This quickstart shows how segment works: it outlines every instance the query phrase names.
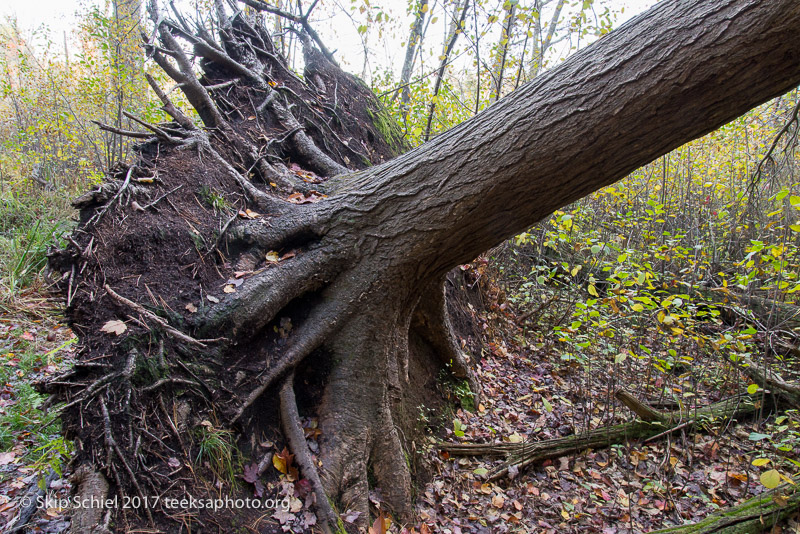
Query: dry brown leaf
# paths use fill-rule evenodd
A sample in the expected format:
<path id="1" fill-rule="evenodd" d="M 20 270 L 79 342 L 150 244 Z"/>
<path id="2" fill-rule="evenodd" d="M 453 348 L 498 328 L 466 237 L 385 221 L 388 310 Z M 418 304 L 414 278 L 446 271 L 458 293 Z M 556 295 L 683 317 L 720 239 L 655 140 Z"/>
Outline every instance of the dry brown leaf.
<path id="1" fill-rule="evenodd" d="M 492 501 L 492 504 L 495 508 L 502 509 L 505 503 L 505 502 L 504 498 L 500 495 L 499 494 L 495 494 L 492 498 L 491 503 Z"/>
<path id="2" fill-rule="evenodd" d="M 185 307 L 185 309 L 191 313 L 195 313 L 199 310 L 198 309 L 193 303 L 188 303 Z"/>
<path id="3" fill-rule="evenodd" d="M 113 334 L 119 336 L 127 330 L 127 325 L 123 321 L 119 320 L 110 320 L 105 323 L 101 329 L 101 331 L 106 333 Z"/>

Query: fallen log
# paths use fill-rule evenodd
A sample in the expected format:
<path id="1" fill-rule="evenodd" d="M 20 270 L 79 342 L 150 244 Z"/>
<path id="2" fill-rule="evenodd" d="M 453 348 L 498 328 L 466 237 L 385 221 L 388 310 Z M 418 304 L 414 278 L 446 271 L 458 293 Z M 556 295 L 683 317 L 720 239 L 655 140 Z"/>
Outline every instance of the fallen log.
<path id="1" fill-rule="evenodd" d="M 752 534 L 769 531 L 772 527 L 796 513 L 800 508 L 800 492 L 796 486 L 786 484 L 765 492 L 731 508 L 719 511 L 698 522 L 654 531 L 650 534 Z"/>
<path id="2" fill-rule="evenodd" d="M 732 419 L 749 415 L 755 412 L 758 407 L 751 395 L 744 393 L 704 407 L 689 411 L 681 410 L 661 412 L 642 403 L 625 390 L 621 390 L 615 395 L 640 418 L 630 422 L 597 429 L 581 434 L 535 442 L 527 441 L 519 443 L 451 443 L 443 442 L 438 444 L 439 449 L 454 455 L 471 456 L 494 456 L 506 458 L 504 462 L 489 472 L 486 477 L 490 482 L 508 475 L 510 471 L 516 471 L 537 462 L 580 452 L 587 449 L 595 449 L 635 439 L 654 439 L 684 428 L 693 426 L 704 421 Z"/>
<path id="3" fill-rule="evenodd" d="M 741 369 L 757 384 L 762 388 L 769 391 L 773 394 L 778 396 L 783 400 L 795 408 L 800 408 L 800 386 L 786 381 L 782 378 L 780 374 L 769 368 L 763 365 L 759 366 L 747 357 L 741 357 L 739 361 Z"/>

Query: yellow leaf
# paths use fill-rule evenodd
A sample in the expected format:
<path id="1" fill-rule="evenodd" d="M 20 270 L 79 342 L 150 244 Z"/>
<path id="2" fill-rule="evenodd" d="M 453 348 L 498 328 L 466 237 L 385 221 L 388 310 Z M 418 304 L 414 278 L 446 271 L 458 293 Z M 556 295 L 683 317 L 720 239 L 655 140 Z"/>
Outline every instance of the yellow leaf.
<path id="1" fill-rule="evenodd" d="M 223 291 L 225 293 L 234 293 L 236 290 L 234 285 L 232 284 L 226 284 L 228 285 L 224 286 Z"/>
<path id="2" fill-rule="evenodd" d="M 776 487 L 780 484 L 781 478 L 780 474 L 777 470 L 773 469 L 761 474 L 760 479 L 761 483 L 768 489 L 772 489 Z"/>
<path id="3" fill-rule="evenodd" d="M 644 310 L 644 306 L 640 303 L 636 303 L 632 305 L 632 310 L 638 312 L 640 312 Z"/>
<path id="4" fill-rule="evenodd" d="M 769 458 L 758 458 L 754 460 L 753 459 L 752 465 L 759 467 L 766 465 L 771 462 Z"/>
<path id="5" fill-rule="evenodd" d="M 272 459 L 273 464 L 276 469 L 282 473 L 286 474 L 288 471 L 286 464 L 283 459 L 278 454 L 273 454 Z"/>
<path id="6" fill-rule="evenodd" d="M 594 285 L 589 285 L 588 290 L 588 291 L 590 294 L 591 295 L 597 297 L 599 296 L 597 291 Z"/>
<path id="7" fill-rule="evenodd" d="M 272 263 L 276 263 L 280 260 L 280 256 L 278 252 L 274 251 L 271 251 L 267 253 L 265 258 L 267 262 Z"/>

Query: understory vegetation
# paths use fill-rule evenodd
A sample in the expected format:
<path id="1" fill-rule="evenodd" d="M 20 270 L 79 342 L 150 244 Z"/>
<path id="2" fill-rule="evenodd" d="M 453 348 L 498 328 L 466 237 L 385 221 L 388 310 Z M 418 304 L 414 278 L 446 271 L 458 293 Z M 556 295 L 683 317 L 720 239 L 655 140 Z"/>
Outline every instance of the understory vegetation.
<path id="1" fill-rule="evenodd" d="M 795 90 L 633 172 L 626 178 L 556 212 L 536 226 L 456 270 L 449 280 L 461 348 L 470 353 L 483 386 L 479 396 L 466 381 L 441 373 L 437 386 L 448 407 L 437 412 L 420 406 L 416 424 L 425 436 L 405 460 L 413 473 L 418 523 L 400 526 L 379 505 L 368 532 L 640 532 L 682 525 L 775 489 L 776 500 L 787 499 L 800 475 L 800 405 L 783 400 L 757 376 L 779 376 L 784 383 L 800 385 L 800 177 L 797 173 L 800 93 Z M 69 201 L 99 183 L 110 168 L 117 176 L 130 161 L 132 140 L 97 127 L 93 120 L 126 132 L 166 120 L 159 101 L 147 88 L 144 71 L 164 88 L 168 78 L 147 61 L 122 61 L 130 32 L 101 9 L 86 12 L 75 49 L 62 52 L 46 33 L 26 36 L 11 22 L 2 26 L 0 65 L 0 524 L 19 525 L 21 517 L 40 532 L 61 532 L 68 526 L 68 509 L 24 510 L 21 500 L 47 487 L 68 496 L 72 443 L 60 434 L 59 409 L 33 387 L 71 368 L 78 339 L 64 324 L 62 298 L 51 290 L 64 274 L 47 271 L 47 251 L 67 245 L 77 217 Z M 542 48 L 532 60 L 527 41 L 548 34 L 539 10 L 509 3 L 483 4 L 457 19 L 473 3 L 453 1 L 437 8 L 411 1 L 407 13 L 461 20 L 461 30 L 446 33 L 424 65 L 415 65 L 406 98 L 394 73 L 364 69 L 389 112 L 377 121 L 414 146 L 472 116 L 561 59 Z M 310 488 L 280 436 L 253 436 L 254 449 L 273 452 L 264 465 L 246 464 L 221 420 L 204 420 L 182 436 L 193 453 L 193 474 L 214 490 L 230 485 L 263 495 L 291 495 L 291 509 L 254 527 L 301 531 L 312 528 Z M 644 419 L 617 396 L 620 390 L 667 418 L 639 434 L 623 434 L 623 439 L 530 459 L 535 443 L 585 435 Z M 615 12 L 587 3 L 554 20 L 570 51 L 610 30 Z M 388 19 L 374 2 L 355 3 L 350 13 L 365 47 Z M 207 186 L 195 196 L 216 215 L 251 217 Z M 744 416 L 735 411 L 695 414 L 732 398 L 751 407 Z M 313 453 L 320 433 L 317 418 L 307 415 L 303 430 Z M 460 53 L 477 55 L 474 64 L 445 70 Z M 288 318 L 274 333 L 284 339 L 293 326 Z M 464 46 L 446 46 L 462 33 Z M 481 50 L 481 37 L 493 42 Z M 795 518 L 783 523 L 797 529 Z M 369 494 L 374 506 L 382 497 Z"/>

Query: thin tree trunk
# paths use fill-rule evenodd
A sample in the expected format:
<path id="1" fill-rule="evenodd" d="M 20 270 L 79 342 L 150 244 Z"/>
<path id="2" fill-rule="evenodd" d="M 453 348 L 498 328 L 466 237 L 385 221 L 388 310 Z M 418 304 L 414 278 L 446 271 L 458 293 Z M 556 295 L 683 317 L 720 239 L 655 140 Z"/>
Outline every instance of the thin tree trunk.
<path id="1" fill-rule="evenodd" d="M 514 24 L 516 19 L 516 4 L 511 4 L 507 14 L 505 22 L 498 46 L 500 51 L 497 63 L 497 70 L 495 76 L 496 81 L 495 94 L 495 101 L 499 100 L 501 95 L 503 79 L 508 51 L 513 33 Z"/>
<path id="2" fill-rule="evenodd" d="M 408 40 L 404 62 L 401 70 L 400 85 L 400 89 L 392 95 L 392 102 L 396 99 L 398 93 L 401 94 L 401 106 L 407 107 L 410 101 L 410 91 L 409 86 L 418 47 L 421 47 L 424 37 L 423 28 L 426 15 L 428 11 L 428 0 L 420 0 L 416 12 L 415 17 Z"/>
<path id="3" fill-rule="evenodd" d="M 461 9 L 453 12 L 453 20 L 458 22 L 451 25 L 451 30 L 448 36 L 436 75 L 433 94 L 429 109 L 424 139 L 427 142 L 430 138 L 430 134 L 434 115 L 436 107 L 436 102 L 441 86 L 450 55 L 460 34 L 463 30 L 468 9 L 468 0 L 464 0 L 463 5 L 456 5 Z"/>

